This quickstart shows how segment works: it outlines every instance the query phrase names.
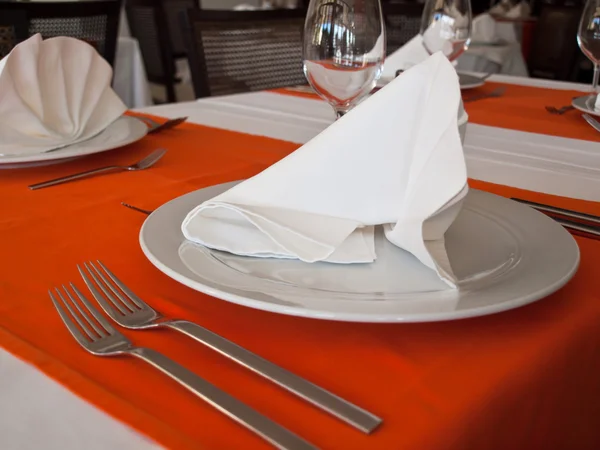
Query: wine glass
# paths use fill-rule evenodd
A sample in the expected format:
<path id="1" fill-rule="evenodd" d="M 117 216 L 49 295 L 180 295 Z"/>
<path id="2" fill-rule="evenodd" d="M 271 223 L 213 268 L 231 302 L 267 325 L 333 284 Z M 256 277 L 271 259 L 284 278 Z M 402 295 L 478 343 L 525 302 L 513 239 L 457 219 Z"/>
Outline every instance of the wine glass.
<path id="1" fill-rule="evenodd" d="M 471 37 L 472 21 L 472 16 L 470 0 L 426 0 L 425 6 L 423 12 L 420 32 L 422 36 L 425 49 L 431 54 L 440 51 L 451 61 L 459 57 L 469 46 Z"/>
<path id="2" fill-rule="evenodd" d="M 600 0 L 588 0 L 582 14 L 577 36 L 578 45 L 587 58 L 594 64 L 594 70 L 592 88 L 594 94 L 597 94 L 600 71 L 599 65 L 600 63 Z"/>
<path id="3" fill-rule="evenodd" d="M 317 93 L 332 105 L 338 118 L 347 112 L 368 94 L 375 86 L 380 76 L 385 56 L 385 35 L 380 0 L 310 0 L 305 24 L 303 52 L 304 72 L 310 84 Z"/>

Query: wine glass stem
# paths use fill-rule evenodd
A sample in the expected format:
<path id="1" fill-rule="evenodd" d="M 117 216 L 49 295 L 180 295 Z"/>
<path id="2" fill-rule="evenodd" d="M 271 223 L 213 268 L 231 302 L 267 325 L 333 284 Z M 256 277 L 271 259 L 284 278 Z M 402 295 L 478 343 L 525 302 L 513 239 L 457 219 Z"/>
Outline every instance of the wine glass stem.
<path id="1" fill-rule="evenodd" d="M 334 108 L 336 113 L 336 120 L 340 119 L 343 116 L 348 112 L 348 109 L 346 109 Z"/>
<path id="2" fill-rule="evenodd" d="M 594 67 L 593 81 L 592 88 L 593 92 L 596 93 L 598 88 L 600 73 L 600 65 L 596 63 L 595 62 Z"/>

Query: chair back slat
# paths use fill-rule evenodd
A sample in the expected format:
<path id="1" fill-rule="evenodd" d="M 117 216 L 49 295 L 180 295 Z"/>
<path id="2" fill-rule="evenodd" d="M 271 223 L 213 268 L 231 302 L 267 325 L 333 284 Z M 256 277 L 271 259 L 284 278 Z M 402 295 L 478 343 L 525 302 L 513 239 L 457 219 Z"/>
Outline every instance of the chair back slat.
<path id="1" fill-rule="evenodd" d="M 303 31 L 306 9 L 291 10 L 241 11 L 194 10 L 188 12 L 187 20 L 184 19 L 189 61 L 196 97 L 230 94 L 306 84 L 302 60 Z"/>

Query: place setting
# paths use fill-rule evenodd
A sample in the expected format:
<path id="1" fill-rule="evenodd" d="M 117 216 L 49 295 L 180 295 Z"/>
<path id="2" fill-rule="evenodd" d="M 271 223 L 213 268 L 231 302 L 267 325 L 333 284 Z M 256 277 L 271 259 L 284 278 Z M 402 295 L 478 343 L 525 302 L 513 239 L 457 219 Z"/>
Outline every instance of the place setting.
<path id="1" fill-rule="evenodd" d="M 600 226 L 597 142 L 576 128 L 552 126 L 575 108 L 599 132 L 600 96 L 574 97 L 568 110 L 544 111 L 543 102 L 571 99 L 576 92 L 555 82 L 548 87 L 488 81 L 493 73 L 457 71 L 457 60 L 471 46 L 501 47 L 495 20 L 487 13 L 473 19 L 471 0 L 428 1 L 422 6 L 420 32 L 386 57 L 389 3 L 378 0 L 313 0 L 285 11 L 248 4 L 231 11 L 190 8 L 178 12 L 193 83 L 216 82 L 221 90 L 238 75 L 234 91 L 218 98 L 203 84 L 196 100 L 130 110 L 114 89 L 114 71 L 99 45 L 90 46 L 84 38 L 35 34 L 12 46 L 0 62 L 0 169 L 17 169 L 0 178 L 5 214 L 0 222 L 3 313 L 0 317 L 0 350 L 15 358 L 13 379 L 0 387 L 17 392 L 22 379 L 26 390 L 10 400 L 30 411 L 31 423 L 15 416 L 31 434 L 34 413 L 47 406 L 51 412 L 36 416 L 44 443 L 74 450 L 84 442 L 100 448 L 269 448 L 286 449 L 490 448 L 488 442 L 503 442 L 507 448 L 587 446 L 597 427 L 588 416 L 597 399 L 598 302 L 596 269 Z M 597 91 L 600 72 L 595 47 L 598 0 L 589 0 L 578 31 L 579 46 L 594 64 L 593 91 Z M 297 69 L 289 84 L 258 82 L 252 77 L 274 78 L 288 64 L 267 59 L 274 54 Z M 527 436 L 533 419 L 546 431 L 537 440 Z M 511 111 L 504 106 L 520 96 L 532 105 Z M 15 448 L 33 448 L 27 437 L 11 438 Z M 139 33 L 130 4 L 125 6 L 133 34 Z M 563 415 L 576 399 L 585 413 Z M 215 35 L 203 43 L 202 27 L 209 27 Z M 212 59 L 219 59 L 217 75 L 208 73 Z M 219 52 L 209 46 L 220 39 L 226 43 Z M 66 163 L 80 158 L 86 163 L 74 168 Z M 554 437 L 552 429 L 576 430 Z M 563 89 L 553 97 L 539 90 Z M 256 51 L 243 65 L 238 58 Z M 35 384 L 26 374 L 43 375 Z M 298 72 L 308 83 L 298 88 Z"/>
<path id="2" fill-rule="evenodd" d="M 141 118 L 124 114 L 127 108 L 111 88 L 112 69 L 93 47 L 81 40 L 65 37 L 59 37 L 45 40 L 38 34 L 19 44 L 0 63 L 0 91 L 10 93 L 4 97 L 0 108 L 2 148 L 0 152 L 0 169 L 21 169 L 63 163 L 81 157 L 124 147 L 143 139 L 146 135 L 172 128 L 183 122 L 186 118 L 174 119 L 159 123 L 149 118 Z M 60 76 L 34 76 L 45 73 L 60 74 Z M 56 67 L 57 60 L 61 69 Z"/>

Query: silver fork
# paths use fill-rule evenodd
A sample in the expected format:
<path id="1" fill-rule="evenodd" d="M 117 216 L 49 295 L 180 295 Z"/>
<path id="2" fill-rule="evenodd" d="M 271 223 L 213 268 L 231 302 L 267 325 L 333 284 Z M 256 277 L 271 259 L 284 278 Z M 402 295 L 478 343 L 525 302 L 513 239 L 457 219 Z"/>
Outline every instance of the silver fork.
<path id="1" fill-rule="evenodd" d="M 181 117 L 167 120 L 166 122 L 160 123 L 148 117 L 142 116 L 136 116 L 137 118 L 145 123 L 149 126 L 148 134 L 152 134 L 167 129 L 175 127 L 184 122 L 189 118 L 187 117 Z"/>
<path id="2" fill-rule="evenodd" d="M 179 364 L 152 349 L 134 346 L 126 337 L 119 333 L 76 287 L 73 283 L 69 284 L 79 301 L 77 301 L 66 286 L 62 286 L 64 294 L 56 287 L 56 293 L 66 310 L 58 302 L 51 290 L 47 291 L 62 320 L 76 341 L 86 350 L 94 355 L 103 356 L 129 355 L 139 358 L 159 370 L 202 399 L 223 413 L 252 431 L 280 449 L 315 449 L 316 447 L 277 424 Z"/>
<path id="3" fill-rule="evenodd" d="M 166 149 L 157 149 L 139 161 L 129 166 L 109 166 L 95 169 L 67 176 L 62 177 L 28 186 L 31 190 L 35 190 L 60 184 L 102 173 L 118 171 L 137 171 L 146 169 L 150 167 L 160 160 L 167 151 Z"/>
<path id="4" fill-rule="evenodd" d="M 373 431 L 382 421 L 379 417 L 282 368 L 207 329 L 188 321 L 180 320 L 169 320 L 164 318 L 136 295 L 123 283 L 101 262 L 97 261 L 102 271 L 92 262 L 84 264 L 85 270 L 77 266 L 82 278 L 92 294 L 107 314 L 121 326 L 132 329 L 145 329 L 159 327 L 167 327 L 183 333 L 302 398 L 365 433 Z M 97 285 L 104 295 L 98 292 Z"/>

